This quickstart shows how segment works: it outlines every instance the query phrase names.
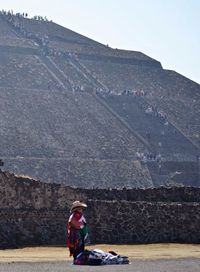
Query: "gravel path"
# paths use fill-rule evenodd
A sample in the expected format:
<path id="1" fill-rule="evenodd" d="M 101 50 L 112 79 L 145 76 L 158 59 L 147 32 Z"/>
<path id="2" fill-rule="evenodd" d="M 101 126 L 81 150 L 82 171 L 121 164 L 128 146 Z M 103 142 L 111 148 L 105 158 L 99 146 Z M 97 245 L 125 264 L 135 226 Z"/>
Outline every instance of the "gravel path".
<path id="1" fill-rule="evenodd" d="M 130 265 L 118 265 L 96 266 L 76 266 L 72 265 L 70 261 L 62 262 L 34 262 L 30 263 L 23 262 L 13 263 L 15 262 L 7 263 L 0 263 L 0 272 L 111 272 L 109 271 L 118 272 L 200 272 L 200 259 L 190 258 L 182 259 L 166 260 L 162 259 L 156 260 L 132 260 Z"/>

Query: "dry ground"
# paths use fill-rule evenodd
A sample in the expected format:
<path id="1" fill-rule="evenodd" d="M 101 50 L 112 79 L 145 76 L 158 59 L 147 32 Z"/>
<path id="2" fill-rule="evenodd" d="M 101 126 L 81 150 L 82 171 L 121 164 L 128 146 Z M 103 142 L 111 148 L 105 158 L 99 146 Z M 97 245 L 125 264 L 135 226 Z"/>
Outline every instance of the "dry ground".
<path id="1" fill-rule="evenodd" d="M 94 245 L 87 248 L 93 249 L 98 248 L 106 251 L 113 250 L 120 254 L 127 255 L 132 262 L 128 265 L 86 266 L 76 266 L 72 265 L 72 260 L 69 256 L 68 250 L 63 247 L 33 247 L 11 250 L 0 250 L 0 272 L 200 272 L 200 245 L 172 244 L 150 244 L 148 245 Z"/>
<path id="2" fill-rule="evenodd" d="M 136 245 L 104 245 L 92 245 L 87 247 L 87 249 L 93 249 L 97 248 L 106 251 L 113 250 L 119 254 L 126 255 L 132 260 L 148 260 L 167 259 L 190 258 L 196 258 L 200 259 L 200 245 L 188 244 L 158 244 Z M 64 247 L 28 247 L 26 248 L 18 249 L 0 250 L 0 263 L 11 262 L 47 262 L 49 261 L 54 262 L 67 261 L 71 260 L 68 250 Z"/>

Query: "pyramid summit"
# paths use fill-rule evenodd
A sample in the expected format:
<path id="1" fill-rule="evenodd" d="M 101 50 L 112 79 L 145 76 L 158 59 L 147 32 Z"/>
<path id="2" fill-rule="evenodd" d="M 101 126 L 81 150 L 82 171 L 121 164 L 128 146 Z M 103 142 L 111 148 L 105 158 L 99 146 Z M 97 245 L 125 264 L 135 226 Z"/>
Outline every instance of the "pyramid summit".
<path id="1" fill-rule="evenodd" d="M 117 49 L 111 48 L 70 30 L 39 16 L 29 19 L 26 14 L 18 14 L 2 11 L 0 15 L 0 136 L 0 153 L 6 169 L 18 174 L 28 175 L 49 182 L 63 183 L 78 187 L 155 187 L 170 183 L 199 186 L 199 162 L 200 134 L 199 119 L 200 85 L 174 71 L 163 69 L 160 62 L 140 52 Z"/>

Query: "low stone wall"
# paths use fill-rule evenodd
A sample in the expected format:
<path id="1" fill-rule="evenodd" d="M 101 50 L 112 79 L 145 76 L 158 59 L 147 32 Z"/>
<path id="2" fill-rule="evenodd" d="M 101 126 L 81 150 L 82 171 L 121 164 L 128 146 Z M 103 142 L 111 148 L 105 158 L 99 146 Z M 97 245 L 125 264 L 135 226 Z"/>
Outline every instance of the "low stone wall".
<path id="1" fill-rule="evenodd" d="M 118 201 L 92 201 L 90 209 L 93 209 L 93 215 L 91 221 L 92 238 L 95 243 L 143 243 L 173 242 L 196 243 L 200 243 L 200 231 L 199 227 L 200 221 L 200 203 L 181 203 L 147 202 L 139 201 L 141 202 Z"/>
<path id="2" fill-rule="evenodd" d="M 66 225 L 71 204 L 75 200 L 79 200 L 84 201 L 89 205 L 85 212 L 90 231 L 91 243 L 142 243 L 171 242 L 200 243 L 200 189 L 188 187 L 176 188 L 161 188 L 144 190 L 138 189 L 126 190 L 97 190 L 77 189 L 55 184 L 49 184 L 14 176 L 8 173 L 0 172 L 0 248 L 5 248 L 32 245 L 64 245 L 66 238 Z"/>
<path id="3" fill-rule="evenodd" d="M 200 243 L 200 232 L 199 228 L 200 220 L 200 203 L 174 203 L 152 202 L 107 201 L 88 201 L 88 208 L 85 212 L 90 231 L 90 238 L 92 243 L 110 243 L 121 244 L 171 242 L 192 243 Z M 64 245 L 66 241 L 66 224 L 69 214 L 69 210 L 60 210 L 42 209 L 38 210 L 18 209 L 13 210 L 7 209 L 4 210 L 0 209 L 0 248 L 6 248 L 35 245 Z"/>
<path id="4" fill-rule="evenodd" d="M 36 210 L 26 209 L 0 209 L 0 249 L 13 248 L 25 246 L 36 245 L 52 245 L 65 244 L 66 232 L 66 219 L 68 215 L 68 211 L 46 209 Z"/>

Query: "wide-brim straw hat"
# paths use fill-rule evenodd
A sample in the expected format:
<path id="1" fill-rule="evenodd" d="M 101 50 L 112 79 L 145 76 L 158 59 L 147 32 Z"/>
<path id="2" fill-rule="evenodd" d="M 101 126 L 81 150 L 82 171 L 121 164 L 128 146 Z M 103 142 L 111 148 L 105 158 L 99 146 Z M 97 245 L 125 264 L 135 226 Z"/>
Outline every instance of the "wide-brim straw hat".
<path id="1" fill-rule="evenodd" d="M 85 208 L 88 206 L 86 204 L 79 201 L 74 201 L 72 204 L 70 211 L 72 212 L 75 211 L 80 208 Z"/>

